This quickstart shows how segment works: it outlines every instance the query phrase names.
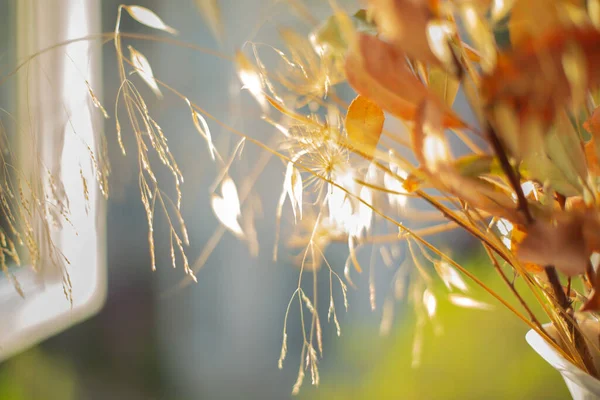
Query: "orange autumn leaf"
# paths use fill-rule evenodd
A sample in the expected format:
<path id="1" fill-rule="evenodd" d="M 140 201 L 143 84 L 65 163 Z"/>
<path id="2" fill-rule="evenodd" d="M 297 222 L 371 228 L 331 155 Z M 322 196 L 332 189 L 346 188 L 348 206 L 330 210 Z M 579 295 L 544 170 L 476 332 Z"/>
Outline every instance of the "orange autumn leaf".
<path id="1" fill-rule="evenodd" d="M 587 209 L 583 214 L 582 230 L 586 248 L 586 250 L 590 255 L 594 252 L 600 252 L 600 222 L 599 217 L 596 212 L 591 209 Z"/>
<path id="2" fill-rule="evenodd" d="M 600 138 L 600 107 L 597 107 L 589 118 L 583 124 L 584 129 L 590 133 L 592 137 L 584 146 L 585 155 L 589 171 L 600 177 L 600 166 L 598 156 L 600 148 L 598 141 Z"/>
<path id="3" fill-rule="evenodd" d="M 534 37 L 538 37 L 554 29 L 580 24 L 585 20 L 586 24 L 589 18 L 585 0 L 511 0 L 515 3 L 512 5 L 510 19 L 508 23 L 508 28 L 511 42 L 514 46 L 520 44 Z M 506 4 L 506 0 L 502 1 Z"/>
<path id="4" fill-rule="evenodd" d="M 533 40 L 525 41 L 509 53 L 501 55 L 494 71 L 482 80 L 482 90 L 483 96 L 488 105 L 501 103 L 508 104 L 522 116 L 535 114 L 548 123 L 553 120 L 557 110 L 567 105 L 581 93 L 580 89 L 596 86 L 600 81 L 600 32 L 591 28 L 558 28 Z M 571 69 L 564 68 L 567 64 Z"/>
<path id="5" fill-rule="evenodd" d="M 579 311 L 581 312 L 590 311 L 599 311 L 600 309 L 600 291 L 599 289 L 595 287 L 585 303 L 584 303 Z"/>
<path id="6" fill-rule="evenodd" d="M 367 155 L 372 156 L 379 140 L 382 131 L 385 118 L 383 110 L 375 103 L 366 97 L 359 94 L 352 102 L 348 109 L 345 121 L 346 130 L 350 143 L 354 148 Z"/>
<path id="7" fill-rule="evenodd" d="M 430 90 L 411 72 L 406 60 L 406 55 L 393 46 L 373 36 L 358 33 L 355 44 L 350 50 L 346 59 L 345 70 L 348 81 L 358 93 L 369 98 L 375 102 L 383 109 L 404 120 L 413 120 L 418 106 L 427 97 L 431 96 Z M 443 107 L 444 113 L 444 126 L 457 128 L 466 125 L 447 107 Z M 441 99 L 436 101 L 441 103 Z"/>
<path id="8" fill-rule="evenodd" d="M 425 173 L 424 167 L 419 167 L 420 175 L 414 174 L 410 174 L 403 182 L 402 186 L 409 194 L 421 188 L 424 180 L 423 176 Z"/>
<path id="9" fill-rule="evenodd" d="M 385 37 L 392 44 L 412 58 L 427 63 L 440 65 L 440 61 L 432 51 L 430 47 L 427 35 L 427 28 L 429 23 L 434 17 L 435 2 L 424 0 L 369 0 L 368 5 L 379 30 Z"/>
<path id="10" fill-rule="evenodd" d="M 593 138 L 585 144 L 584 147 L 585 156 L 588 168 L 592 173 L 596 175 L 600 175 L 600 166 L 598 161 L 598 157 L 596 151 L 596 146 L 595 139 Z"/>
<path id="11" fill-rule="evenodd" d="M 588 311 L 600 311 L 600 271 L 594 271 L 592 266 L 592 271 L 588 271 L 588 274 L 586 274 L 590 280 L 591 285 L 593 290 L 585 302 L 582 306 L 580 310 L 581 312 Z"/>
<path id="12" fill-rule="evenodd" d="M 585 129 L 591 134 L 595 137 L 600 136 L 600 107 L 597 107 L 592 113 L 592 114 L 583 124 L 584 129 Z"/>
<path id="13" fill-rule="evenodd" d="M 510 39 L 513 46 L 518 45 L 532 38 L 540 35 L 560 25 L 561 21 L 558 5 L 559 0 L 516 0 L 512 8 L 510 19 L 508 25 Z"/>
<path id="14" fill-rule="evenodd" d="M 587 207 L 585 204 L 584 199 L 580 196 L 573 196 L 568 198 L 567 198 L 565 202 L 565 210 L 570 211 L 584 212 L 585 211 Z"/>

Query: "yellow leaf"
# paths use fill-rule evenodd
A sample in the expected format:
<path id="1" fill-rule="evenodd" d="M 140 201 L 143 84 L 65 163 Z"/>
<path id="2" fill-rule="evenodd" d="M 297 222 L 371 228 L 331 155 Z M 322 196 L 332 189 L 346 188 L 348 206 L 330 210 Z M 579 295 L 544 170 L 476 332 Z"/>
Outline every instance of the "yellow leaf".
<path id="1" fill-rule="evenodd" d="M 460 82 L 446 71 L 440 68 L 432 66 L 429 71 L 428 79 L 429 79 L 429 89 L 440 98 L 450 107 L 452 106 L 457 95 L 460 84 Z"/>
<path id="2" fill-rule="evenodd" d="M 385 118 L 383 111 L 378 105 L 366 97 L 359 94 L 349 106 L 345 122 L 346 130 L 350 144 L 365 155 L 372 156 L 379 140 L 382 131 Z"/>
<path id="3" fill-rule="evenodd" d="M 596 29 L 600 28 L 600 0 L 588 0 L 588 10 L 591 22 Z"/>
<path id="4" fill-rule="evenodd" d="M 218 39 L 222 38 L 223 33 L 223 29 L 221 16 L 221 12 L 220 8 L 218 4 L 218 0 L 196 0 L 197 7 L 198 7 L 202 16 L 208 25 L 214 36 Z"/>
<path id="5" fill-rule="evenodd" d="M 147 8 L 135 5 L 129 6 L 124 6 L 125 10 L 137 21 L 145 25 L 155 29 L 162 30 L 175 35 L 177 32 L 175 29 L 165 24 L 160 17 L 159 17 L 152 11 Z"/>
<path id="6" fill-rule="evenodd" d="M 558 0 L 516 0 L 512 8 L 511 16 L 508 24 L 510 39 L 513 46 L 517 45 L 526 40 L 544 33 L 556 27 L 560 24 L 560 18 L 559 11 L 557 6 Z"/>
<path id="7" fill-rule="evenodd" d="M 144 55 L 138 51 L 133 48 L 132 46 L 128 46 L 130 53 L 131 61 L 136 71 L 140 76 L 150 87 L 157 97 L 162 98 L 162 94 L 156 81 L 154 77 L 152 69 L 148 61 Z"/>

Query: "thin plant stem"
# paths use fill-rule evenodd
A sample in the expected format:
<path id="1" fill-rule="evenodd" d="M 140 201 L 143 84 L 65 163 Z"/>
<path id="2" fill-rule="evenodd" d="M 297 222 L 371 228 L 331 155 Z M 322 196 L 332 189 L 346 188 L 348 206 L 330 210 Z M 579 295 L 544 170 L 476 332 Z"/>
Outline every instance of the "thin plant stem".
<path id="1" fill-rule="evenodd" d="M 545 331 L 545 330 L 527 303 L 523 298 L 518 292 L 513 282 L 510 281 L 501 267 L 488 245 L 483 244 L 484 248 L 494 267 L 502 279 L 511 291 L 528 314 L 531 320 L 540 330 Z"/>
<path id="2" fill-rule="evenodd" d="M 560 282 L 556 269 L 552 266 L 545 266 L 544 272 L 550 284 L 553 294 L 555 300 L 560 309 L 558 315 L 566 326 L 569 338 L 574 344 L 576 350 L 589 374 L 598 378 L 598 373 L 594 365 L 591 354 L 586 342 L 583 334 L 578 326 L 576 319 L 571 317 L 573 310 Z M 534 219 L 529 209 L 527 201 L 520 183 L 520 179 L 517 173 L 509 162 L 507 154 L 501 142 L 493 128 L 489 125 L 488 130 L 488 137 L 504 171 L 517 197 L 519 211 L 522 212 L 528 225 L 534 224 Z"/>

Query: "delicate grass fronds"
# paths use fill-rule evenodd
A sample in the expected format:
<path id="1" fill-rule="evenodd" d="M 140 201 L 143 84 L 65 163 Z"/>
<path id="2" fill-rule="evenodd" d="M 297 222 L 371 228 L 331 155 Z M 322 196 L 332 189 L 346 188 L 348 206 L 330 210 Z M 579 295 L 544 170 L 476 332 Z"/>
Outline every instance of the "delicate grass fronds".
<path id="1" fill-rule="evenodd" d="M 374 311 L 383 298 L 382 334 L 391 331 L 396 301 L 406 298 L 414 305 L 417 321 L 412 353 L 415 366 L 422 355 L 424 326 L 430 321 L 436 333 L 442 332 L 435 318 L 442 296 L 434 283 L 439 276 L 450 302 L 466 308 L 488 309 L 491 305 L 463 294 L 478 285 L 553 345 L 562 356 L 592 373 L 569 296 L 573 269 L 582 277 L 587 291 L 572 298 L 594 312 L 600 307 L 600 281 L 579 250 L 598 247 L 598 171 L 600 119 L 594 108 L 595 59 L 589 55 L 600 34 L 589 28 L 565 28 L 507 52 L 497 46 L 492 30 L 508 9 L 493 2 L 490 9 L 451 1 L 438 8 L 429 3 L 373 2 L 367 12 L 348 15 L 331 1 L 334 17 L 320 25 L 302 1 L 287 1 L 310 31 L 279 29 L 283 47 L 249 40 L 233 58 L 167 37 L 119 32 L 123 9 L 147 27 L 174 34 L 175 30 L 153 12 L 140 6 L 120 6 L 114 32 L 71 41 L 40 51 L 15 69 L 15 73 L 40 54 L 80 40 L 111 40 L 115 46 L 120 83 L 114 114 L 117 140 L 122 152 L 137 157 L 140 198 L 146 214 L 152 269 L 156 268 L 154 225 L 157 210 L 166 216 L 172 266 L 182 263 L 186 277 L 175 290 L 195 280 L 195 274 L 204 265 L 227 229 L 248 244 L 253 255 L 258 248 L 254 224 L 256 194 L 252 188 L 273 155 L 282 161 L 281 193 L 274 218 L 276 238 L 272 257 L 277 260 L 285 217 L 293 215 L 292 233 L 282 242 L 300 252 L 291 258 L 299 267 L 298 283 L 285 311 L 279 369 L 288 354 L 288 315 L 297 299 L 303 340 L 298 376 L 292 391 L 297 394 L 309 370 L 312 384 L 319 384 L 318 357 L 323 355 L 323 328 L 319 315 L 318 276 L 329 275 L 328 323 L 332 318 L 338 336 L 341 332 L 334 300 L 334 280 L 340 284 L 344 307 L 348 309 L 347 289 L 365 268 L 360 264 L 365 248 L 371 247 L 368 276 L 370 305 Z M 153 73 L 150 61 L 125 40 L 156 41 L 216 56 L 235 65 L 242 85 L 261 105 L 260 117 L 274 132 L 271 138 L 250 136 L 221 121 Z M 180 100 L 192 115 L 191 126 L 200 134 L 219 170 L 209 192 L 217 219 L 221 222 L 191 267 L 184 251 L 189 239 L 181 211 L 183 176 L 169 148 L 167 137 L 133 81 L 139 76 L 160 98 Z M 0 232 L 0 267 L 7 273 L 5 256 L 20 260 L 14 245 L 25 245 L 34 267 L 48 250 L 57 262 L 66 262 L 52 245 L 46 228 L 40 241 L 35 219 L 69 221 L 69 206 L 52 171 L 41 184 L 15 174 L 9 160 L 1 159 L 0 208 L 7 222 Z M 518 302 L 516 306 L 424 237 L 461 228 L 481 243 L 493 267 Z M 576 256 L 579 265 L 555 265 L 568 276 L 566 293 L 553 263 L 564 259 L 556 252 L 551 260 L 535 246 L 550 239 Z M 104 140 L 97 151 L 88 147 L 96 182 L 107 197 L 109 171 Z M 256 145 L 263 153 L 249 174 L 239 177 L 233 165 L 242 157 L 245 144 Z M 396 268 L 388 293 L 377 294 L 375 261 L 378 253 L 388 269 Z M 240 138 L 230 154 L 218 152 L 210 133 L 216 126 Z M 474 128 L 451 109 L 460 85 L 480 128 Z M 325 254 L 333 241 L 347 246 L 348 256 L 344 265 L 331 265 Z M 155 157 L 170 174 L 176 197 L 171 200 L 150 160 Z M 565 345 L 559 348 L 544 329 L 534 308 L 555 324 Z M 359 93 L 352 103 L 335 91 L 345 80 Z M 452 133 L 471 154 L 457 158 L 447 137 Z M 213 2 L 205 2 L 214 32 L 221 30 Z M 91 102 L 105 118 L 109 116 L 86 80 Z M 407 221 L 437 221 L 435 225 L 407 228 Z M 395 118 L 401 128 L 384 128 L 384 118 Z M 89 202 L 89 183 L 81 172 L 84 199 Z M 510 227 L 496 233 L 497 220 L 510 222 Z M 399 32 L 407 22 L 413 27 L 409 38 Z M 135 145 L 125 150 L 125 135 L 132 135 Z M 520 294 L 525 290 L 531 293 L 537 308 Z M 584 126 L 590 136 L 580 130 L 580 116 L 589 117 Z M 525 258 L 548 261 L 532 266 Z M 70 293 L 70 282 L 65 275 L 65 293 Z M 530 192 L 523 191 L 522 183 L 529 183 Z M 456 23 L 463 23 L 468 39 Z M 552 86 L 543 83 L 552 74 Z M 574 231 L 567 239 L 559 233 Z M 276 55 L 272 66 L 267 55 Z M 288 197 L 292 207 L 283 207 Z"/>

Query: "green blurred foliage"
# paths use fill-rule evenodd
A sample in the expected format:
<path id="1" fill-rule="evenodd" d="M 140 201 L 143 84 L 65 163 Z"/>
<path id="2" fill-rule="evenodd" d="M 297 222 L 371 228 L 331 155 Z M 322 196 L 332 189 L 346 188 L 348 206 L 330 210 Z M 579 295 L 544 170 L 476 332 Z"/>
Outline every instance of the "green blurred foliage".
<path id="1" fill-rule="evenodd" d="M 348 400 L 377 399 L 435 400 L 440 399 L 540 399 L 549 400 L 570 398 L 562 377 L 529 347 L 524 337 L 528 327 L 499 303 L 467 281 L 470 286 L 469 296 L 493 304 L 496 308 L 491 311 L 472 310 L 456 307 L 445 300 L 446 288 L 441 284 L 432 289 L 438 300 L 438 310 L 433 324 L 428 322 L 423 332 L 422 357 L 420 367 L 411 367 L 415 322 L 411 304 L 399 304 L 396 316 L 396 326 L 389 337 L 380 337 L 376 324 L 362 321 L 353 325 L 342 323 L 342 337 L 327 342 L 321 368 L 321 387 L 311 387 L 309 376 L 306 380 L 298 399 Z M 94 335 L 93 331 L 99 332 L 99 327 L 91 326 L 79 332 L 86 337 L 86 351 L 55 346 L 51 352 L 43 345 L 29 350 L 5 362 L 0 369 L 0 400 L 63 400 L 86 399 L 92 393 L 103 398 L 131 398 L 132 393 L 141 398 L 174 398 L 160 390 L 161 373 L 167 367 L 152 353 L 153 343 L 149 337 L 138 338 L 141 348 L 127 352 L 133 345 L 125 339 L 127 329 L 120 329 L 117 336 Z M 511 296 L 486 259 L 477 258 L 465 265 L 508 300 Z M 115 397 L 101 394 L 103 386 L 110 393 L 120 393 Z M 123 378 L 131 384 L 124 391 L 117 391 L 124 383 Z M 101 386 L 89 387 L 88 377 Z M 323 327 L 333 337 L 333 325 Z M 526 294 L 522 284 L 517 280 L 517 289 Z M 531 303 L 531 296 L 524 296 Z"/>
<path id="2" fill-rule="evenodd" d="M 5 362 L 0 372 L 0 400 L 32 400 L 36 399 L 55 400 L 72 400 L 76 399 L 77 381 L 77 374 L 73 367 L 65 359 L 50 355 L 37 347 Z"/>
<path id="3" fill-rule="evenodd" d="M 472 310 L 456 307 L 445 300 L 443 286 L 435 287 L 439 305 L 434 324 L 428 323 L 424 329 L 421 364 L 416 368 L 411 368 L 415 321 L 410 305 L 402 305 L 400 314 L 396 315 L 398 323 L 389 338 L 376 338 L 377 333 L 374 327 L 345 327 L 342 338 L 334 342 L 338 348 L 328 351 L 344 358 L 336 363 L 344 368 L 336 371 L 334 376 L 322 376 L 320 388 L 305 390 L 303 398 L 332 400 L 341 399 L 464 399 L 565 399 L 570 398 L 566 387 L 560 375 L 529 347 L 525 340 L 528 327 L 503 306 L 468 282 L 472 288 L 469 295 L 479 300 L 486 300 L 496 307 L 491 311 Z M 487 261 L 479 258 L 466 265 L 505 297 L 511 299 L 510 294 Z M 435 335 L 435 325 L 440 326 L 443 333 Z M 527 291 L 516 282 L 521 293 Z M 530 302 L 532 296 L 525 296 Z"/>

